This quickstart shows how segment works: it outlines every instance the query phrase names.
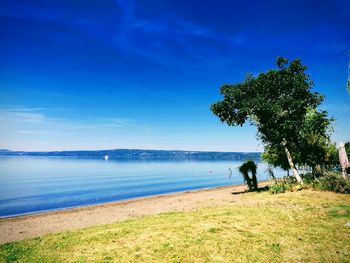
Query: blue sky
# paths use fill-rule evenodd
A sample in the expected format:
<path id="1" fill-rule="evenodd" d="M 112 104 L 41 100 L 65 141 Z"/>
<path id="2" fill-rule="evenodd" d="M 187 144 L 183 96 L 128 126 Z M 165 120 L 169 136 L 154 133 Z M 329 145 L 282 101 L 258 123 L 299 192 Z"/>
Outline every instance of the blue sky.
<path id="1" fill-rule="evenodd" d="M 309 72 L 315 83 L 314 89 L 327 96 L 322 107 L 337 119 L 333 140 L 350 140 L 350 97 L 345 90 L 350 47 L 350 2 L 346 0 L 328 1 L 220 1 L 145 0 L 87 1 L 12 1 L 2 0 L 0 10 L 1 29 L 0 54 L 0 148 L 19 150 L 54 150 L 132 148 L 234 151 L 259 151 L 263 147 L 256 139 L 254 126 L 226 127 L 209 111 L 210 104 L 220 99 L 218 89 L 224 83 L 234 83 L 242 80 L 248 72 L 256 74 L 274 66 L 275 57 L 300 58 L 309 66 Z"/>

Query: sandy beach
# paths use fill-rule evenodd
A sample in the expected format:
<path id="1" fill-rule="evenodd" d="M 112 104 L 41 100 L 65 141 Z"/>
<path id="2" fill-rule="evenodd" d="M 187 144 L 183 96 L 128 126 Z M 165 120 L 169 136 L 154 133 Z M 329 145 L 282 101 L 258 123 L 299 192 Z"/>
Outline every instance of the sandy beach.
<path id="1" fill-rule="evenodd" d="M 243 192 L 248 188 L 244 185 L 230 186 L 181 192 L 141 198 L 136 199 L 82 207 L 22 216 L 9 218 L 0 219 L 0 243 L 4 243 L 36 237 L 50 233 L 79 229 L 95 225 L 103 224 L 107 224 L 132 218 L 174 211 L 188 211 L 200 208 L 219 205 L 223 205 L 234 202 L 239 201 Z M 268 184 L 264 182 L 259 185 L 261 186 Z"/>

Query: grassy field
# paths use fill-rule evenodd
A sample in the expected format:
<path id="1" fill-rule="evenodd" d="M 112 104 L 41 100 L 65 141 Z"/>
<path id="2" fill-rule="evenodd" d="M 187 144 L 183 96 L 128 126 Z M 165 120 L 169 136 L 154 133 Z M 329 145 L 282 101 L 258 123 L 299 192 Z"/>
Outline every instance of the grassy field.
<path id="1" fill-rule="evenodd" d="M 336 194 L 331 192 L 301 191 L 276 195 L 272 195 L 267 192 L 244 194 L 241 201 L 226 206 L 212 207 L 190 212 L 167 213 L 155 216 L 150 216 L 108 225 L 87 228 L 82 230 L 48 235 L 30 240 L 11 243 L 0 246 L 0 260 L 4 262 L 128 262 L 350 262 L 350 228 L 343 225 L 350 221 L 350 195 Z"/>

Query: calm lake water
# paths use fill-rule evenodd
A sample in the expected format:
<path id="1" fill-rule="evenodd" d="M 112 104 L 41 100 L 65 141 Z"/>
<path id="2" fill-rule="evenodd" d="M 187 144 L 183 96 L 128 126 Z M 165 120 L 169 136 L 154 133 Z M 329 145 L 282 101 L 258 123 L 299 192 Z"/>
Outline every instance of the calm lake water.
<path id="1" fill-rule="evenodd" d="M 0 217 L 10 216 L 93 204 L 180 191 L 220 186 L 229 185 L 228 168 L 232 169 L 233 173 L 231 179 L 231 184 L 241 184 L 243 181 L 237 170 L 242 161 L 132 161 L 84 159 L 53 157 L 0 157 Z M 259 162 L 258 167 L 258 180 L 267 180 L 266 164 Z"/>

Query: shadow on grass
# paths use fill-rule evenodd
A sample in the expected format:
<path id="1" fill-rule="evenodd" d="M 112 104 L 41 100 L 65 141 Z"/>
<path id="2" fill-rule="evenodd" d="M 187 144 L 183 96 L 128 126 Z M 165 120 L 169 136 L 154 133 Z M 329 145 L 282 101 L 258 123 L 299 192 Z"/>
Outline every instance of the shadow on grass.
<path id="1" fill-rule="evenodd" d="M 243 194 L 253 192 L 263 192 L 268 191 L 269 187 L 267 186 L 263 186 L 265 187 L 261 187 L 254 191 L 250 190 L 247 190 L 235 192 L 230 193 L 233 195 Z"/>

